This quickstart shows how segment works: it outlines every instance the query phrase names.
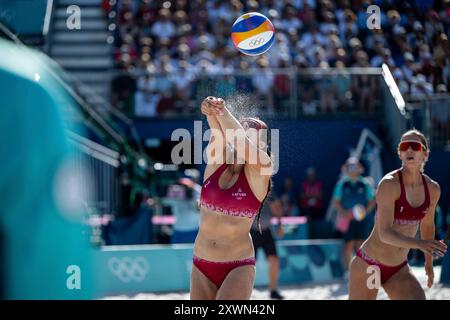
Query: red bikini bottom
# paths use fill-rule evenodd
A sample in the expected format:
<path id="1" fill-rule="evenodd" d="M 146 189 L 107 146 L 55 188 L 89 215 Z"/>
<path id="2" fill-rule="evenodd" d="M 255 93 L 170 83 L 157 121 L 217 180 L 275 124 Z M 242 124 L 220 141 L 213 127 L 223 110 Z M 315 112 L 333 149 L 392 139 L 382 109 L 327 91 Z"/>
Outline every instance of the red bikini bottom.
<path id="1" fill-rule="evenodd" d="M 255 265 L 255 258 L 249 258 L 241 260 L 221 262 L 214 262 L 202 259 L 194 255 L 193 263 L 203 274 L 218 287 L 219 289 L 227 275 L 233 270 L 238 267 L 248 265 Z"/>
<path id="2" fill-rule="evenodd" d="M 378 266 L 380 270 L 381 276 L 381 283 L 383 284 L 388 281 L 388 280 L 408 263 L 407 260 L 396 266 L 388 266 L 380 263 L 376 261 L 363 252 L 361 249 L 358 249 L 356 253 L 356 257 L 357 256 L 366 262 L 367 264 L 372 265 Z"/>

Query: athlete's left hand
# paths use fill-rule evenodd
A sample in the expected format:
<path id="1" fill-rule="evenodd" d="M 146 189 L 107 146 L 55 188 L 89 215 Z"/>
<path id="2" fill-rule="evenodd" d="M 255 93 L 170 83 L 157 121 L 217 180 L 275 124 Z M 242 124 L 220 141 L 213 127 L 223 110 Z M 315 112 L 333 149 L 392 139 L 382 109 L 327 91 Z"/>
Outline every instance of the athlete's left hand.
<path id="1" fill-rule="evenodd" d="M 222 98 L 211 97 L 207 97 L 211 99 L 208 100 L 209 103 L 215 110 L 218 114 L 218 115 L 222 115 L 224 114 L 225 102 Z"/>
<path id="2" fill-rule="evenodd" d="M 431 288 L 433 286 L 434 280 L 434 273 L 433 266 L 431 265 L 425 265 L 425 268 L 426 274 L 428 277 L 428 283 L 427 281 L 428 288 Z"/>

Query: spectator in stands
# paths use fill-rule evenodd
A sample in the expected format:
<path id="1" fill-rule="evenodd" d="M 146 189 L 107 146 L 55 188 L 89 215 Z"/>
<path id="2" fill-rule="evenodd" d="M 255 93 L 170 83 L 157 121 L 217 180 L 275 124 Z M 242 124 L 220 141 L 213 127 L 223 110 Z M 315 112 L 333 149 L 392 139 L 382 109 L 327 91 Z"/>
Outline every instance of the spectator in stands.
<path id="1" fill-rule="evenodd" d="M 317 114 L 318 106 L 317 91 L 317 85 L 313 78 L 309 75 L 297 74 L 298 92 L 299 96 L 303 114 L 312 116 Z M 297 68 L 300 69 L 306 67 L 306 60 L 301 56 L 297 56 L 295 63 Z"/>
<path id="2" fill-rule="evenodd" d="M 172 56 L 173 54 L 171 49 L 172 47 L 172 41 L 168 38 L 164 38 L 159 40 L 159 45 L 158 50 L 154 55 L 156 62 L 157 60 L 156 64 L 159 68 L 158 73 L 159 71 L 160 73 L 164 66 L 167 66 L 169 72 L 174 70 L 173 69 L 175 68 L 176 64 Z"/>
<path id="3" fill-rule="evenodd" d="M 345 64 L 341 61 L 337 61 L 335 66 L 338 72 L 337 73 L 333 80 L 333 85 L 337 100 L 338 106 L 341 110 L 349 110 L 351 103 L 352 95 L 351 90 L 351 86 L 352 82 L 351 77 L 347 70 L 345 68 Z"/>
<path id="4" fill-rule="evenodd" d="M 153 24 L 156 19 L 158 13 L 157 6 L 156 2 L 151 0 L 142 0 L 138 9 L 136 15 L 136 19 L 140 22 L 141 26 L 146 26 L 152 24 Z"/>
<path id="5" fill-rule="evenodd" d="M 418 73 L 423 74 L 430 83 L 434 83 L 434 67 L 431 54 L 428 52 L 424 52 L 420 54 L 420 59 L 418 65 Z"/>
<path id="6" fill-rule="evenodd" d="M 309 29 L 303 34 L 300 41 L 306 48 L 310 48 L 314 45 L 322 45 L 326 43 L 326 39 L 319 31 L 317 23 L 315 23 L 310 25 Z"/>
<path id="7" fill-rule="evenodd" d="M 297 30 L 302 28 L 302 23 L 298 17 L 296 15 L 296 11 L 295 7 L 291 6 L 289 4 L 285 6 L 283 11 L 282 28 L 285 32 L 289 32 L 291 30 Z"/>
<path id="8" fill-rule="evenodd" d="M 228 12 L 227 3 L 222 1 L 216 0 L 212 0 L 214 1 L 208 1 L 207 3 L 208 19 L 210 24 L 214 27 L 216 27 L 216 24 L 221 20 L 226 22 L 227 24 L 228 22 L 229 17 L 228 16 Z"/>
<path id="9" fill-rule="evenodd" d="M 258 59 L 257 65 L 258 65 L 257 69 L 254 71 L 254 75 L 252 79 L 252 84 L 256 91 L 257 100 L 262 101 L 261 106 L 267 106 L 268 113 L 274 113 L 273 98 L 272 92 L 274 76 L 272 71 L 269 68 L 269 63 L 267 59 L 263 56 Z"/>
<path id="10" fill-rule="evenodd" d="M 176 72 L 174 68 L 171 64 L 169 55 L 162 58 L 162 62 L 160 66 L 158 77 L 156 78 L 155 85 L 155 89 L 158 93 L 163 94 L 168 94 L 172 95 L 173 85 L 173 79 L 172 75 Z"/>
<path id="11" fill-rule="evenodd" d="M 272 67 L 278 67 L 280 61 L 286 61 L 288 67 L 291 63 L 290 51 L 289 46 L 289 40 L 287 36 L 283 33 L 281 31 L 280 33 L 276 33 L 275 38 L 275 42 L 277 42 L 273 45 L 276 46 L 278 50 L 271 50 L 268 52 L 266 54 L 269 59 L 269 66 Z"/>
<path id="12" fill-rule="evenodd" d="M 340 40 L 336 34 L 332 33 L 330 33 L 328 37 L 328 42 L 325 46 L 325 59 L 324 59 L 328 64 L 330 66 L 334 66 L 336 62 L 338 59 L 338 51 L 339 49 L 343 49 L 343 46 Z"/>
<path id="13" fill-rule="evenodd" d="M 140 58 L 139 65 L 137 66 L 137 70 L 139 74 L 147 73 L 154 74 L 155 74 L 157 69 L 150 55 L 150 49 L 149 47 L 145 47 L 142 51 L 143 52 Z"/>
<path id="14" fill-rule="evenodd" d="M 145 13 L 140 19 L 140 36 L 149 37 L 153 36 L 152 35 L 152 32 L 151 27 L 153 20 L 152 22 L 152 17 L 150 13 Z"/>
<path id="15" fill-rule="evenodd" d="M 343 22 L 340 23 L 339 27 L 339 31 L 340 37 L 343 43 L 348 43 L 351 38 L 357 36 L 358 32 L 358 29 L 356 23 L 356 15 L 350 9 L 346 9 L 343 14 Z"/>
<path id="16" fill-rule="evenodd" d="M 372 58 L 370 63 L 371 67 L 380 67 L 383 65 L 381 64 L 386 64 L 389 66 L 395 66 L 395 64 L 393 60 L 391 55 L 391 51 L 387 48 L 384 48 L 380 46 L 377 46 L 377 54 Z"/>
<path id="17" fill-rule="evenodd" d="M 124 1 L 119 1 L 118 6 L 119 6 L 118 11 L 118 22 L 122 25 L 127 20 L 126 16 L 133 16 L 136 9 L 136 5 L 135 7 L 136 2 L 131 0 L 122 0 Z"/>
<path id="18" fill-rule="evenodd" d="M 180 60 L 178 67 L 178 71 L 172 75 L 172 81 L 174 85 L 176 97 L 181 104 L 180 108 L 185 114 L 190 112 L 189 106 L 191 91 L 191 86 L 194 79 L 194 73 L 190 72 L 188 62 L 184 60 Z"/>
<path id="19" fill-rule="evenodd" d="M 160 9 L 158 13 L 158 19 L 153 25 L 151 29 L 151 34 L 158 39 L 160 39 L 171 38 L 175 36 L 176 30 L 174 23 L 171 20 L 171 11 L 167 9 L 163 8 L 165 9 Z"/>
<path id="20" fill-rule="evenodd" d="M 321 14 L 323 19 L 323 23 L 320 24 L 319 29 L 322 34 L 327 35 L 333 32 L 338 32 L 338 28 L 336 24 L 335 23 L 335 16 L 333 12 L 326 10 L 322 10 Z"/>
<path id="21" fill-rule="evenodd" d="M 402 70 L 400 68 L 396 68 L 393 72 L 393 76 L 401 94 L 404 96 L 409 95 L 410 91 L 409 90 L 409 85 L 407 81 L 404 78 Z"/>
<path id="22" fill-rule="evenodd" d="M 289 65 L 289 60 L 285 59 L 279 61 L 278 67 L 284 71 L 275 74 L 274 79 L 274 99 L 276 102 L 275 109 L 276 107 L 277 112 L 283 112 L 286 107 L 286 103 L 290 97 L 291 87 L 291 80 L 289 75 L 287 72 Z"/>
<path id="23" fill-rule="evenodd" d="M 350 261 L 354 253 L 361 245 L 363 241 L 367 238 L 369 230 L 368 222 L 368 215 L 361 221 L 357 221 L 353 219 L 352 208 L 356 205 L 362 205 L 367 214 L 371 212 L 375 205 L 374 194 L 374 190 L 368 181 L 362 177 L 363 168 L 358 159 L 351 156 L 342 167 L 345 176 L 338 181 L 333 192 L 333 207 L 338 211 L 336 224 L 338 229 L 342 234 L 344 241 L 343 255 L 344 267 L 347 272 L 348 270 Z"/>
<path id="24" fill-rule="evenodd" d="M 109 0 L 101 0 L 101 6 L 103 11 L 104 11 L 105 15 L 106 17 L 112 8 L 111 1 Z"/>
<path id="25" fill-rule="evenodd" d="M 233 22 L 240 16 L 244 13 L 243 10 L 243 5 L 240 0 L 230 0 L 229 5 L 229 9 L 227 17 L 228 17 L 229 21 L 227 21 L 231 24 Z"/>
<path id="26" fill-rule="evenodd" d="M 155 117 L 157 114 L 157 107 L 159 100 L 160 96 L 156 91 L 155 78 L 148 73 L 138 79 L 137 84 L 137 90 L 135 94 L 135 115 L 145 117 Z"/>
<path id="27" fill-rule="evenodd" d="M 313 167 L 309 167 L 306 172 L 306 180 L 302 182 L 299 201 L 301 209 L 301 214 L 307 216 L 308 220 L 308 229 L 309 238 L 314 239 L 323 237 L 322 227 L 325 223 L 324 218 L 322 183 L 317 179 L 315 170 Z"/>
<path id="28" fill-rule="evenodd" d="M 404 55 L 404 65 L 402 66 L 402 70 L 404 78 L 408 83 L 409 84 L 411 84 L 413 79 L 414 73 L 416 69 L 416 67 L 414 63 L 414 59 L 413 55 L 409 52 L 406 52 Z"/>
<path id="29" fill-rule="evenodd" d="M 310 0 L 312 1 L 303 1 L 301 5 L 299 5 L 300 9 L 303 5 L 302 11 L 299 12 L 299 18 L 300 20 L 303 24 L 305 29 L 306 29 L 310 28 L 312 24 L 316 23 L 316 15 L 314 10 L 316 6 L 316 1 L 314 0 Z"/>
<path id="30" fill-rule="evenodd" d="M 448 37 L 445 33 L 441 33 L 436 36 L 435 45 L 433 49 L 433 60 L 435 64 L 435 71 L 434 75 L 435 79 L 435 83 L 446 83 L 448 89 L 450 84 L 450 45 Z"/>
<path id="31" fill-rule="evenodd" d="M 215 37 L 217 45 L 215 46 L 219 48 L 225 46 L 230 43 L 229 34 L 229 26 L 225 19 L 221 18 L 220 18 L 214 26 L 213 33 Z"/>
<path id="32" fill-rule="evenodd" d="M 297 216 L 299 215 L 299 211 L 297 203 L 296 193 L 294 189 L 292 177 L 286 177 L 284 180 L 283 184 L 283 188 L 279 198 L 283 207 L 284 215 L 289 216 Z"/>
<path id="33" fill-rule="evenodd" d="M 365 74 L 361 74 L 353 77 L 354 82 L 353 85 L 353 94 L 355 95 L 357 106 L 358 111 L 362 112 L 367 111 L 371 114 L 375 113 L 374 112 L 374 97 L 376 93 L 376 77 L 369 75 Z M 365 68 L 369 66 L 368 61 L 368 57 L 367 53 L 361 50 L 357 54 L 357 62 L 355 66 Z"/>
<path id="34" fill-rule="evenodd" d="M 116 50 L 115 55 L 115 59 L 116 63 L 125 62 L 127 62 L 134 63 L 137 59 L 139 55 L 136 45 L 135 45 L 133 36 L 130 34 L 125 34 L 123 37 L 123 42 L 119 49 Z"/>
<path id="35" fill-rule="evenodd" d="M 177 114 L 179 110 L 176 109 L 175 104 L 176 102 L 171 92 L 166 91 L 161 93 L 160 98 L 157 105 L 157 112 L 159 116 L 164 117 L 172 117 Z"/>
<path id="36" fill-rule="evenodd" d="M 201 50 L 205 50 L 212 53 L 217 46 L 216 36 L 210 33 L 207 25 L 203 23 L 198 23 L 197 26 L 196 36 L 199 43 L 198 46 Z"/>
<path id="37" fill-rule="evenodd" d="M 185 27 L 188 23 L 188 18 L 187 13 L 183 10 L 178 10 L 174 12 L 173 22 L 176 30 L 175 32 L 175 36 L 179 36 L 182 34 Z"/>
<path id="38" fill-rule="evenodd" d="M 426 78 L 423 74 L 418 74 L 418 75 L 412 78 L 411 91 L 411 96 L 414 98 L 422 98 L 427 97 L 433 93 L 433 88 L 431 83 L 427 82 Z"/>
<path id="39" fill-rule="evenodd" d="M 318 77 L 317 84 L 319 90 L 320 104 L 320 108 L 323 113 L 331 113 L 335 111 L 337 107 L 336 99 L 335 94 L 335 88 L 333 79 L 331 75 L 324 74 Z M 329 67 L 326 61 L 322 61 L 319 66 L 322 69 L 328 69 Z"/>
<path id="40" fill-rule="evenodd" d="M 206 60 L 211 63 L 215 63 L 216 61 L 214 54 L 212 53 L 210 49 L 208 49 L 208 38 L 205 34 L 204 36 L 198 38 L 198 43 L 197 47 L 198 49 L 196 53 L 192 56 L 191 62 L 194 64 L 198 64 L 201 60 Z"/>

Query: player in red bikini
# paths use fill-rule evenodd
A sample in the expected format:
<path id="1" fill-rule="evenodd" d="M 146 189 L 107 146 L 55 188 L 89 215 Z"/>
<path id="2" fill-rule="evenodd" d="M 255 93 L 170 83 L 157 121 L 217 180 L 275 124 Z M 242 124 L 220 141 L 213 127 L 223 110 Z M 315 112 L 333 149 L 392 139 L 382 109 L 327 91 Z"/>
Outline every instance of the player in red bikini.
<path id="1" fill-rule="evenodd" d="M 440 196 L 440 189 L 439 184 L 423 174 L 424 165 L 429 155 L 429 145 L 425 136 L 417 130 L 410 130 L 402 135 L 398 148 L 398 154 L 402 164 L 401 168 L 385 175 L 378 187 L 376 197 L 377 206 L 375 225 L 369 237 L 363 244 L 351 262 L 349 281 L 349 299 L 376 299 L 379 287 L 375 283 L 380 284 L 391 299 L 425 299 L 425 293 L 418 281 L 411 272 L 407 262 L 407 256 L 410 249 L 414 248 L 422 250 L 426 256 L 425 271 L 428 277 L 428 287 L 432 286 L 434 281 L 433 262 L 433 256 L 444 256 L 447 246 L 441 241 L 435 240 L 435 228 L 434 221 L 435 209 Z M 421 239 L 414 238 L 420 226 Z M 379 277 L 378 282 L 372 276 Z"/>
<path id="2" fill-rule="evenodd" d="M 219 98 L 209 97 L 202 102 L 201 111 L 206 117 L 212 132 L 207 151 L 208 157 L 200 199 L 200 228 L 195 242 L 193 264 L 191 275 L 190 299 L 249 299 L 253 289 L 255 270 L 254 249 L 249 231 L 269 191 L 273 167 L 271 159 L 267 152 L 267 142 L 268 132 L 266 123 L 254 118 L 236 119 L 227 108 L 223 100 Z M 228 131 L 240 130 L 245 134 L 237 139 L 229 139 Z M 250 136 L 249 132 L 258 133 Z M 249 127 L 257 130 L 250 131 Z"/>

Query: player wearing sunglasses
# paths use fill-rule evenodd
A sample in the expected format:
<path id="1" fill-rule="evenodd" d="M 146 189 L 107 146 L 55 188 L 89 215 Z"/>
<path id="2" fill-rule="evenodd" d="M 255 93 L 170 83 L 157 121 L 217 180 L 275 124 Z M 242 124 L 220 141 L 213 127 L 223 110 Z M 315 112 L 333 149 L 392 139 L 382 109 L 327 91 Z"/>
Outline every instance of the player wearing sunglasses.
<path id="1" fill-rule="evenodd" d="M 398 148 L 398 155 L 402 163 L 402 167 L 385 175 L 379 184 L 376 194 L 376 201 L 377 205 L 374 228 L 351 262 L 349 281 L 349 299 L 376 299 L 380 285 L 391 299 L 425 299 L 425 293 L 417 279 L 413 275 L 407 263 L 407 257 L 410 249 L 420 249 L 426 254 L 425 271 L 428 277 L 428 287 L 432 286 L 434 281 L 433 262 L 433 257 L 441 257 L 445 254 L 447 247 L 443 241 L 435 240 L 435 228 L 434 221 L 435 209 L 440 196 L 440 189 L 439 184 L 431 179 L 423 173 L 425 164 L 429 156 L 429 145 L 425 136 L 419 130 L 410 130 L 402 135 Z M 421 239 L 416 239 L 416 234 L 420 227 Z"/>

